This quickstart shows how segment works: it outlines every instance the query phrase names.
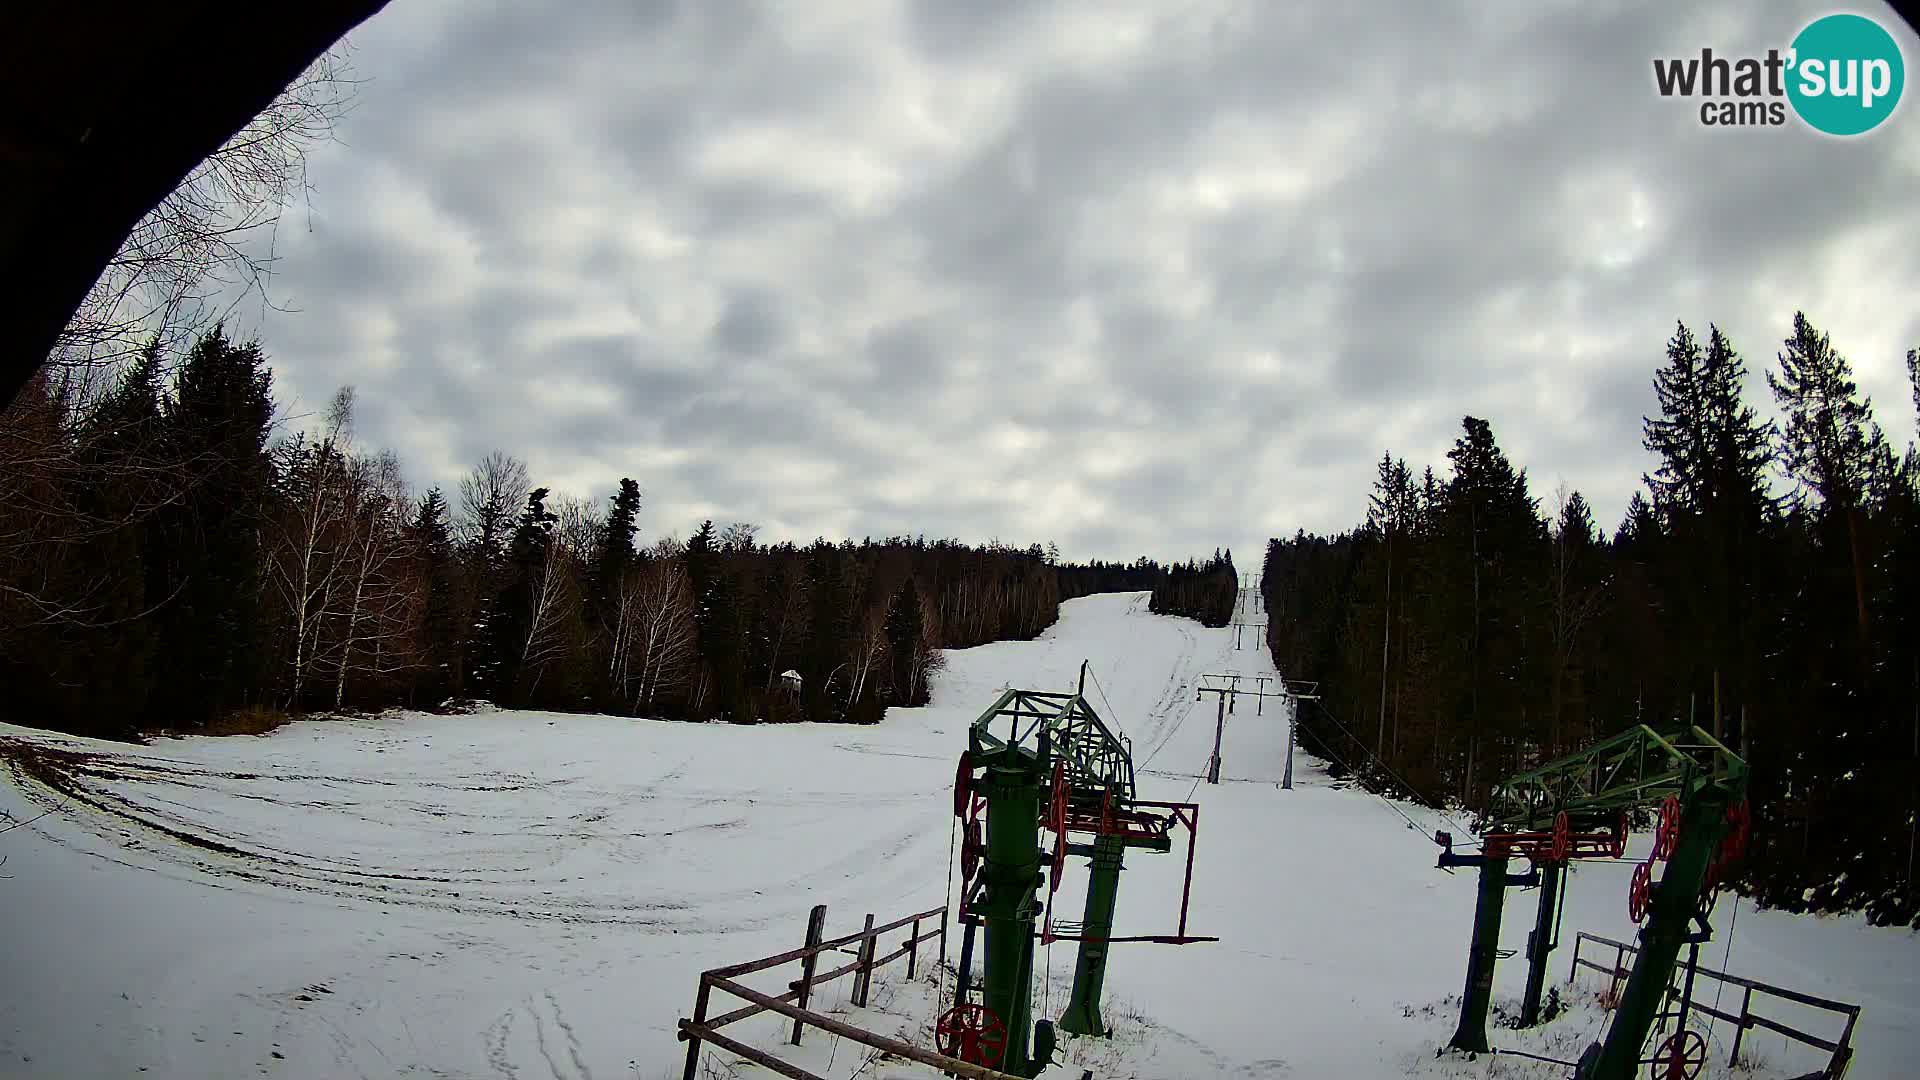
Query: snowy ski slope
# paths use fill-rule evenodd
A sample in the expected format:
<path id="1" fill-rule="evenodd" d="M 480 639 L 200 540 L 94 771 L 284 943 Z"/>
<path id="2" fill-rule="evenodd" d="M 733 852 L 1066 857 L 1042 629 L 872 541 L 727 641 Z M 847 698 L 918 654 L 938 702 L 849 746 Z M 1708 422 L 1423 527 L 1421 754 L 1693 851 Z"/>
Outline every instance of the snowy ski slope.
<path id="1" fill-rule="evenodd" d="M 928 708 L 893 711 L 879 727 L 733 727 L 520 712 L 299 722 L 264 738 L 166 740 L 138 748 L 0 727 L 11 768 L 0 809 L 25 826 L 1 835 L 0 1078 L 466 1077 L 523 1080 L 655 1080 L 680 1074 L 674 1020 L 689 1012 L 698 971 L 797 945 L 810 906 L 827 903 L 830 933 L 938 904 L 948 879 L 953 764 L 970 722 L 1004 686 L 1067 690 L 1083 657 L 1092 661 L 1095 706 L 1133 738 L 1144 797 L 1203 803 L 1191 927 L 1220 944 L 1117 946 L 1107 985 L 1113 1040 L 1068 1040 L 1069 1077 L 1233 1077 L 1564 1076 L 1567 1070 L 1517 1059 L 1440 1060 L 1463 975 L 1474 882 L 1433 868 L 1435 815 L 1331 783 L 1313 761 L 1297 759 L 1295 791 L 1279 791 L 1285 711 L 1243 701 L 1227 722 L 1222 785 L 1194 785 L 1213 742 L 1214 699 L 1196 700 L 1194 681 L 1203 672 L 1272 673 L 1263 650 L 1233 650 L 1231 632 L 1148 614 L 1143 593 L 1076 599 L 1041 639 L 951 652 Z M 1757 911 L 1739 905 L 1730 970 L 1865 1005 L 1852 1080 L 1911 1076 L 1920 1054 L 1920 941 L 1911 933 Z M 1626 866 L 1587 864 L 1575 871 L 1554 979 L 1561 992 L 1577 928 L 1627 940 Z M 1170 931 L 1184 859 L 1130 854 L 1116 934 Z M 882 976 L 862 1023 L 927 1042 L 938 988 L 904 983 L 899 964 Z M 1540 1032 L 1495 1031 L 1500 1045 L 1571 1059 L 1605 1019 L 1577 989 L 1572 1010 Z M 1756 1077 L 1792 1077 L 1820 1063 L 1811 1052 L 1755 1032 Z M 833 1077 L 852 1076 L 864 1058 L 816 1031 L 795 1060 Z M 1038 995 L 1057 1014 L 1072 970 L 1071 946 L 1054 945 Z M 1519 949 L 1531 924 L 1531 893 L 1511 895 L 1503 944 Z M 1502 964 L 1496 1004 L 1516 1000 L 1525 971 L 1518 956 Z M 762 1016 L 728 1031 L 771 1046 L 778 1024 Z M 872 1063 L 861 1076 L 927 1076 L 898 1063 Z M 713 1056 L 708 1075 L 767 1075 Z M 844 980 L 815 1004 L 846 1010 Z M 1079 908 L 1072 881 L 1059 897 L 1064 913 Z M 1726 921 L 1706 957 L 1723 960 Z M 1706 1076 L 1728 1075 L 1720 1049 Z"/>

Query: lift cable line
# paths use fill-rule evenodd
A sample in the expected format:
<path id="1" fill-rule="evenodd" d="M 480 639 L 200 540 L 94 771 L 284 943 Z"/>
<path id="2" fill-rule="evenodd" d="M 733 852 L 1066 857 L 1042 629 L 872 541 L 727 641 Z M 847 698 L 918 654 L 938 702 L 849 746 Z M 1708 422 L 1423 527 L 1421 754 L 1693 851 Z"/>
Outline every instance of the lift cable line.
<path id="1" fill-rule="evenodd" d="M 1434 813 L 1465 836 L 1472 835 L 1472 830 L 1467 828 L 1438 806 L 1428 806 L 1417 796 L 1417 789 L 1376 755 L 1367 749 L 1364 743 L 1347 726 L 1342 723 L 1327 709 L 1319 698 L 1311 698 L 1325 717 L 1350 738 L 1358 749 L 1376 764 L 1385 773 L 1401 785 L 1402 789 L 1409 793 L 1413 801 Z M 1357 777 L 1361 774 L 1351 763 L 1339 759 L 1335 758 Z M 1361 787 L 1377 797 L 1387 799 L 1382 793 L 1373 791 L 1362 782 Z M 1323 743 L 1322 748 L 1332 754 L 1332 749 Z M 1425 826 L 1416 826 L 1424 830 Z"/>
<path id="2" fill-rule="evenodd" d="M 1118 717 L 1118 710 L 1113 706 L 1097 676 L 1097 672 L 1093 671 L 1089 666 L 1087 670 L 1087 676 L 1100 696 L 1102 703 L 1107 708 L 1107 716 L 1112 722 L 1112 726 L 1124 744 L 1131 746 L 1131 741 Z"/>
<path id="3" fill-rule="evenodd" d="M 1428 823 L 1419 822 L 1404 811 L 1399 804 L 1401 802 L 1369 788 L 1363 783 L 1359 783 L 1360 789 L 1380 801 L 1407 823 L 1409 828 L 1417 832 L 1431 841 L 1432 837 L 1427 836 Z M 1352 763 L 1341 757 L 1329 746 L 1323 744 L 1322 749 L 1338 764 L 1357 777 L 1359 773 Z M 1444 820 L 1458 828 L 1458 823 L 1442 811 L 1424 805 L 1422 809 L 1430 809 Z M 1319 698 L 1307 698 L 1319 705 Z"/>

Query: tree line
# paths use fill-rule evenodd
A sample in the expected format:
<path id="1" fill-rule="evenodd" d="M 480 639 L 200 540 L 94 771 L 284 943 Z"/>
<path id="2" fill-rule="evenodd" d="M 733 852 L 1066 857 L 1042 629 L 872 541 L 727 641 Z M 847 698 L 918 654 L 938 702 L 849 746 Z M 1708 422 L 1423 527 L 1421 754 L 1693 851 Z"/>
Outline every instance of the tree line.
<path id="1" fill-rule="evenodd" d="M 1191 560 L 1183 564 L 1173 564 L 1152 590 L 1149 609 L 1153 613 L 1191 618 L 1210 628 L 1224 627 L 1231 621 L 1239 592 L 1239 576 L 1233 565 L 1230 548 L 1224 554 L 1217 548 L 1212 557 L 1204 562 Z"/>
<path id="2" fill-rule="evenodd" d="M 973 545 L 921 537 L 763 544 L 750 523 L 704 524 L 690 536 L 641 539 L 642 491 L 629 477 L 604 501 L 581 500 L 535 484 L 523 461 L 492 452 L 450 491 L 410 492 L 397 457 L 355 443 L 352 390 L 342 390 L 311 430 L 278 433 L 268 360 L 257 342 L 234 342 L 216 327 L 172 365 L 153 346 L 109 390 L 89 397 L 50 368 L 0 414 L 0 677 L 8 688 L 0 703 L 11 721 L 95 735 L 124 736 L 146 729 L 203 730 L 241 714 L 440 705 L 479 699 L 507 706 L 741 722 L 877 721 L 889 705 L 923 704 L 942 649 L 1036 636 L 1055 620 L 1060 601 L 1098 591 L 1156 589 L 1169 574 L 1156 562 L 1064 564 L 1054 546 Z"/>
<path id="3" fill-rule="evenodd" d="M 1643 418 L 1643 444 L 1658 463 L 1609 537 L 1579 492 L 1559 492 L 1546 509 L 1482 418 L 1466 417 L 1444 476 L 1383 455 L 1363 522 L 1345 533 L 1271 541 L 1263 581 L 1275 662 L 1291 677 L 1319 679 L 1325 708 L 1302 707 L 1303 740 L 1358 770 L 1376 788 L 1397 788 L 1430 803 L 1480 808 L 1499 779 L 1641 722 L 1663 731 L 1690 722 L 1720 737 L 1751 763 L 1755 842 L 1741 884 L 1762 901 L 1795 910 L 1862 910 L 1881 923 L 1920 920 L 1913 876 L 1920 753 L 1920 450 L 1897 454 L 1831 339 L 1799 313 L 1766 381 L 1782 419 L 1767 422 L 1746 397 L 1747 365 L 1728 337 L 1711 325 L 1704 341 L 1680 323 L 1653 378 L 1660 415 Z M 1905 357 L 1920 416 L 1920 350 Z"/>

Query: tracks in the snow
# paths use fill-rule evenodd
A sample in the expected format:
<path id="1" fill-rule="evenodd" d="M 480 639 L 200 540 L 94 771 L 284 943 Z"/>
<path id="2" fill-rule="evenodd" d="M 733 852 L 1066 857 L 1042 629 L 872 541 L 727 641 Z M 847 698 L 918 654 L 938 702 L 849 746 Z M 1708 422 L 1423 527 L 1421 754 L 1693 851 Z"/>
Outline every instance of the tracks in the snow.
<path id="1" fill-rule="evenodd" d="M 228 770 L 193 762 L 16 739 L 0 739 L 0 759 L 26 794 L 45 806 L 60 806 L 106 846 L 94 853 L 139 869 L 307 893 L 334 899 L 548 923 L 657 927 L 671 932 L 755 929 L 771 918 L 764 899 L 770 890 L 839 883 L 883 866 L 891 877 L 924 828 L 913 815 L 895 812 L 925 801 L 924 792 L 868 797 L 882 824 L 853 845 L 822 845 L 818 838 L 837 834 L 832 818 L 846 800 L 840 793 L 746 791 L 680 787 L 692 758 L 627 787 L 489 774 L 451 781 Z M 790 837 L 789 847 L 821 850 L 825 857 L 796 866 L 797 880 L 771 882 L 751 872 L 755 862 L 703 854 L 716 837 L 751 826 L 759 837 Z M 691 886 L 674 869 L 695 858 L 750 868 Z"/>

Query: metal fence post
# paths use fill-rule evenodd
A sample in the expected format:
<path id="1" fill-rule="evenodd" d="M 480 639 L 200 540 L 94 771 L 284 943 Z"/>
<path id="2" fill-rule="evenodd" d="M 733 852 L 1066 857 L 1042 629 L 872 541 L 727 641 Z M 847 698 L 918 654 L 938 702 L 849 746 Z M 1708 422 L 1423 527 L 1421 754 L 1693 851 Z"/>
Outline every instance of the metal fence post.
<path id="1" fill-rule="evenodd" d="M 867 1007 L 874 954 L 874 915 L 870 913 L 865 918 L 864 936 L 858 951 L 858 966 L 856 970 L 852 999 L 852 1005 L 862 1008 Z"/>
<path id="2" fill-rule="evenodd" d="M 810 953 L 802 959 L 802 971 L 797 1003 L 802 1010 L 807 1008 L 814 973 L 816 969 L 817 953 Z M 824 924 L 826 916 L 826 905 L 820 904 L 812 909 L 809 919 L 805 944 L 808 949 L 816 948 L 823 939 Z M 801 1019 L 795 1018 L 790 1040 L 792 1045 L 800 1045 L 803 1025 Z M 686 1080 L 692 1080 L 690 1072 Z M 707 987 L 703 984 L 703 993 Z"/>
<path id="3" fill-rule="evenodd" d="M 1746 1031 L 1749 1026 L 1751 1000 L 1753 992 L 1752 987 L 1746 987 L 1743 996 L 1740 1017 L 1732 1045 L 1728 1068 L 1737 1067 L 1740 1048 Z"/>
<path id="4" fill-rule="evenodd" d="M 683 1080 L 695 1080 L 701 1047 L 700 1036 L 688 1033 L 688 1049 L 683 1074 Z M 710 997 L 711 985 L 707 978 L 703 975 L 697 995 L 696 1004 L 692 1021 L 697 1024 L 704 1024 Z"/>
<path id="5" fill-rule="evenodd" d="M 916 918 L 912 923 L 910 929 L 910 936 L 908 944 L 908 961 L 907 978 L 911 981 L 915 976 L 917 960 L 917 946 L 919 938 L 919 929 L 920 921 Z"/>

